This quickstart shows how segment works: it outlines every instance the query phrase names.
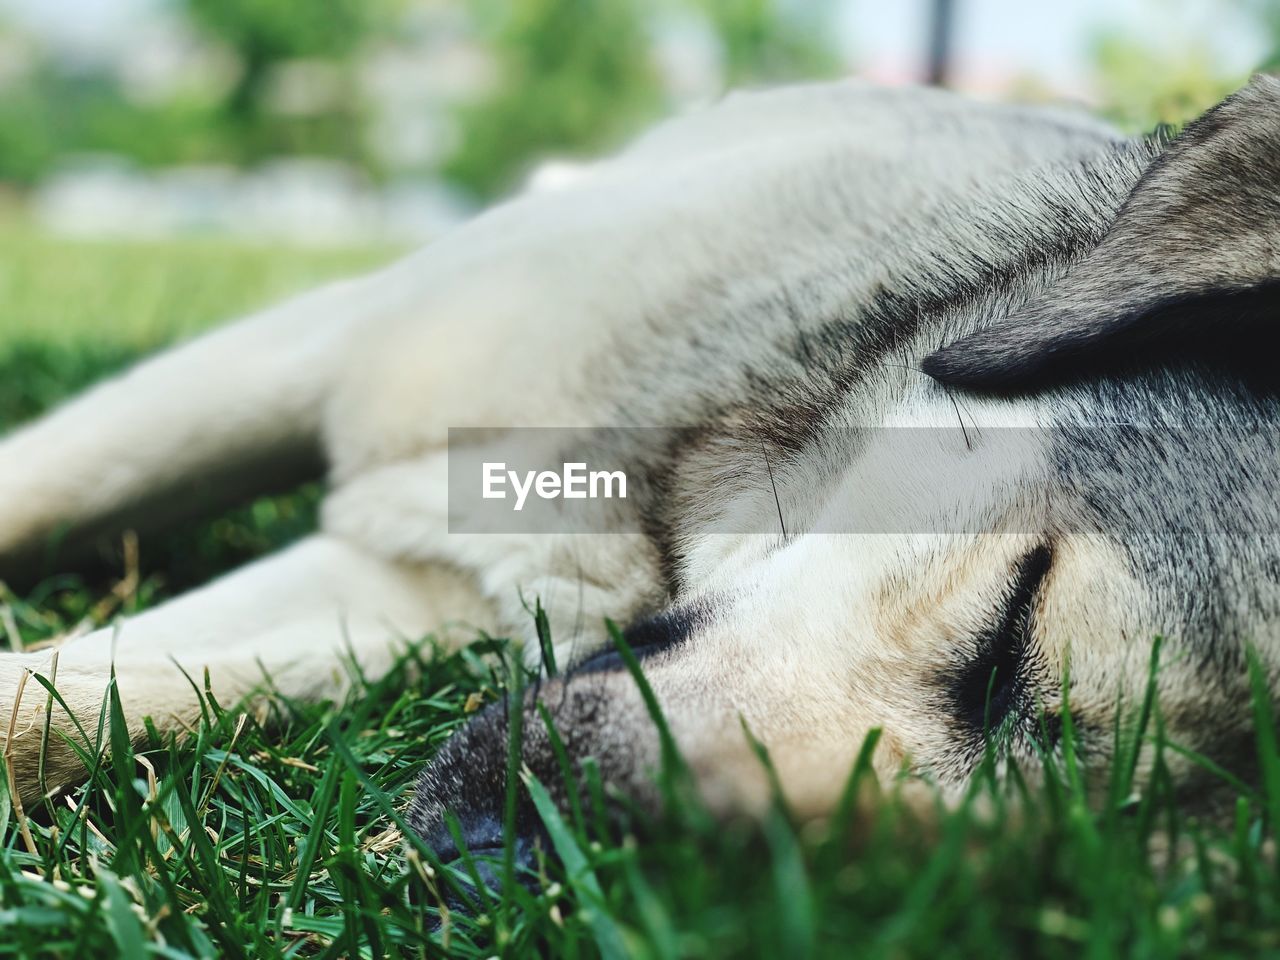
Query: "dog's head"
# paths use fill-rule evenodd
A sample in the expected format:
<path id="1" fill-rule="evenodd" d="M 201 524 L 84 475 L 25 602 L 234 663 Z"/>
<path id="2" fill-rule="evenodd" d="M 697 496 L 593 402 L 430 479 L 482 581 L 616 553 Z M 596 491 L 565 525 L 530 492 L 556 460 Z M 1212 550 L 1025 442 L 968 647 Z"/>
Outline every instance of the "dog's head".
<path id="1" fill-rule="evenodd" d="M 1058 749 L 1067 712 L 1085 770 L 1106 771 L 1149 682 L 1153 640 L 1165 637 L 1155 681 L 1168 737 L 1248 776 L 1252 753 L 1247 649 L 1253 644 L 1265 675 L 1280 674 L 1280 430 L 1274 353 L 1280 339 L 1280 82 L 1262 77 L 1188 128 L 1139 177 L 1098 243 L 1060 270 L 1016 290 L 928 309 L 904 350 L 925 357 L 922 375 L 890 350 L 802 441 L 775 458 L 776 484 L 717 490 L 716 502 L 754 497 L 763 516 L 779 510 L 785 531 L 687 537 L 677 556 L 687 588 L 670 609 L 627 631 L 674 738 L 710 805 L 726 810 L 758 807 L 770 785 L 743 727 L 768 748 L 783 791 L 802 814 L 831 809 L 869 729 L 884 731 L 874 763 L 887 776 L 906 768 L 948 786 L 963 785 L 993 745 L 1012 763 Z M 610 784 L 642 800 L 654 800 L 660 740 L 643 695 L 617 653 L 605 652 L 537 688 L 572 764 L 591 755 Z M 425 778 L 413 815 L 423 833 L 447 845 L 440 815 L 454 809 L 477 847 L 498 845 L 507 758 L 507 713 L 496 707 L 476 718 L 444 748 Z M 548 786 L 561 782 L 559 758 L 531 695 L 526 710 L 524 760 Z M 1195 801 L 1198 768 L 1177 770 Z"/>

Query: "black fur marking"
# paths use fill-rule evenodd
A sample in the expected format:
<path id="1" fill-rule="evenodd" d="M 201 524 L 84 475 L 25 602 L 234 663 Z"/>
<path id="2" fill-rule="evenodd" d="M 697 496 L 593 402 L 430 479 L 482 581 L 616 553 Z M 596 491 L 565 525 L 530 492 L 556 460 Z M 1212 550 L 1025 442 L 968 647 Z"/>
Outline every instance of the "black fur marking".
<path id="1" fill-rule="evenodd" d="M 1034 666 L 1030 661 L 1030 620 L 1036 594 L 1051 566 L 1052 556 L 1049 547 L 1041 545 L 1029 551 L 1019 562 L 1010 591 L 997 621 L 977 637 L 974 653 L 964 664 L 944 676 L 946 694 L 953 714 L 969 729 L 977 733 L 998 729 L 1016 707 L 1031 704 L 1027 682 Z"/>
<path id="2" fill-rule="evenodd" d="M 623 638 L 637 658 L 641 660 L 684 643 L 705 621 L 705 614 L 698 608 L 678 607 L 633 623 L 623 631 Z M 570 676 L 625 669 L 625 665 L 617 649 L 610 648 L 601 651 L 584 661 L 571 671 Z"/>
<path id="3" fill-rule="evenodd" d="M 1209 365 L 1247 369 L 1270 362 L 1280 345 L 1280 282 L 1280 278 L 1249 287 L 1166 297 L 1137 310 L 1111 318 L 1095 318 L 1085 327 L 1066 318 L 1060 327 L 1029 331 L 999 324 L 935 351 L 921 361 L 921 371 L 938 381 L 952 386 L 1007 392 L 1044 388 L 1163 366 L 1191 354 Z"/>

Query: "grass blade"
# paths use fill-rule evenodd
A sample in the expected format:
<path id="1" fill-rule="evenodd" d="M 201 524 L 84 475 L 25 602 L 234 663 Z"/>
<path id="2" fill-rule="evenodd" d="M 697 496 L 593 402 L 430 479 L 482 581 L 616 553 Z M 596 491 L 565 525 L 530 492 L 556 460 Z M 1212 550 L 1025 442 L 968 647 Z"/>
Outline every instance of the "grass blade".
<path id="1" fill-rule="evenodd" d="M 597 946 L 605 960 L 624 960 L 630 956 L 621 932 L 608 911 L 602 889 L 585 855 L 545 789 L 530 772 L 526 771 L 522 778 L 558 856 L 563 864 L 568 882 L 586 904 L 590 914 L 588 921 Z"/>

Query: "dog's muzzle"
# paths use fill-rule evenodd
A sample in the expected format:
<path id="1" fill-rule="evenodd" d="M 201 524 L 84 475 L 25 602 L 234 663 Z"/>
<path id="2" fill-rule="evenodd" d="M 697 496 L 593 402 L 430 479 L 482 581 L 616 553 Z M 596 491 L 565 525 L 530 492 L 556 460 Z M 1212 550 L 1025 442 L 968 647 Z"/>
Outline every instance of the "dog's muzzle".
<path id="1" fill-rule="evenodd" d="M 525 692 L 520 763 L 546 790 L 552 802 L 566 816 L 575 805 L 569 796 L 576 791 L 580 809 L 590 808 L 582 764 L 590 757 L 607 789 L 606 804 L 612 814 L 615 797 L 626 796 L 628 806 L 657 809 L 660 797 L 651 772 L 657 761 L 657 734 L 632 679 L 615 654 L 606 652 L 562 676 L 543 680 Z M 422 775 L 407 820 L 445 864 L 453 863 L 464 878 L 469 871 L 459 862 L 464 847 L 484 883 L 496 889 L 503 875 L 505 846 L 511 844 L 518 879 L 530 879 L 539 857 L 553 857 L 546 830 L 523 784 L 517 784 L 515 829 L 509 838 L 504 830 L 510 744 L 509 702 L 491 704 L 473 717 L 445 743 Z M 572 773 L 568 778 L 550 742 L 548 720 L 560 736 Z"/>
<path id="2" fill-rule="evenodd" d="M 481 881 L 495 891 L 500 889 L 504 851 L 508 841 L 504 829 L 504 812 L 507 790 L 506 770 L 508 747 L 507 705 L 503 703 L 489 706 L 449 739 L 424 772 L 408 814 L 409 824 L 427 843 L 442 863 L 456 867 L 464 877 L 470 871 L 462 864 L 464 849 Z M 535 851 L 539 843 L 540 831 L 535 813 L 522 789 L 517 812 L 515 836 L 511 838 L 517 875 L 526 874 L 536 866 Z"/>

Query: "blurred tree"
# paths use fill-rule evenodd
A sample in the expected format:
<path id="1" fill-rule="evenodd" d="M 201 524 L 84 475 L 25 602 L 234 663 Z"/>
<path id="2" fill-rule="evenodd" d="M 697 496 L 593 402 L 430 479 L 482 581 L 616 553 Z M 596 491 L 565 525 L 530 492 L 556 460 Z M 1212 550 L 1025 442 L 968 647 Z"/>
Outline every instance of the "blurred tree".
<path id="1" fill-rule="evenodd" d="M 816 0 L 803 6 L 783 0 L 692 0 L 693 5 L 705 15 L 719 38 L 724 55 L 726 81 L 728 85 L 818 78 L 839 73 L 842 64 L 831 25 L 833 3 L 829 0 Z"/>
<path id="2" fill-rule="evenodd" d="M 371 163 L 360 134 L 364 116 L 356 85 L 349 74 L 353 59 L 377 32 L 392 27 L 399 0 L 183 0 L 192 23 L 211 39 L 231 50 L 240 61 L 240 73 L 223 106 L 238 161 L 245 162 L 276 154 L 312 153 L 341 156 L 365 164 Z M 328 101 L 321 109 L 285 116 L 271 109 L 272 82 L 280 79 L 288 65 L 299 61 L 326 62 L 338 76 L 328 85 Z"/>
<path id="3" fill-rule="evenodd" d="M 265 83 L 273 66 L 292 59 L 315 58 L 342 60 L 353 54 L 375 29 L 386 23 L 388 0 L 309 0 L 305 4 L 293 0 L 185 0 L 193 23 L 234 51 L 241 61 L 242 71 L 227 104 L 233 113 L 248 114 L 260 108 Z"/>
<path id="4" fill-rule="evenodd" d="M 489 42 L 499 70 L 499 83 L 491 95 L 460 110 L 461 143 L 444 167 L 445 175 L 481 196 L 490 196 L 511 186 L 532 158 L 550 151 L 578 151 L 609 145 L 659 108 L 662 94 L 651 56 L 645 0 L 524 0 L 490 9 Z"/>
<path id="5" fill-rule="evenodd" d="M 1241 85 L 1246 77 L 1221 71 L 1207 47 L 1192 45 L 1183 47 L 1175 54 L 1158 51 L 1131 34 L 1105 29 L 1094 36 L 1091 53 L 1096 85 L 1104 94 L 1103 114 L 1123 128 L 1133 131 L 1149 129 L 1158 123 L 1179 125 L 1196 116 Z"/>
<path id="6" fill-rule="evenodd" d="M 0 180 L 24 186 L 34 184 L 73 154 L 113 154 L 146 165 L 166 165 L 187 162 L 204 162 L 224 156 L 226 149 L 217 118 L 207 104 L 191 103 L 178 99 L 154 105 L 138 105 L 124 96 L 113 78 L 96 71 L 73 71 L 61 69 L 41 51 L 28 71 L 10 81 L 0 97 Z"/>
<path id="7" fill-rule="evenodd" d="M 930 8 L 926 58 L 926 80 L 930 85 L 941 86 L 946 85 L 950 75 L 954 32 L 956 0 L 930 0 Z"/>

